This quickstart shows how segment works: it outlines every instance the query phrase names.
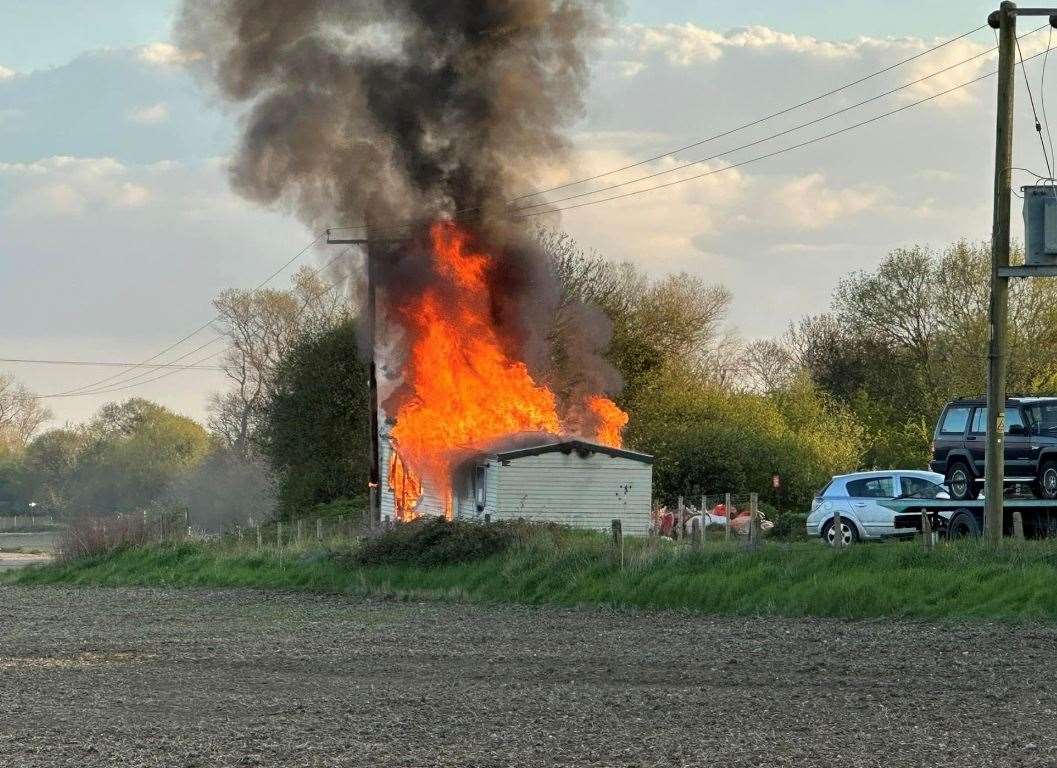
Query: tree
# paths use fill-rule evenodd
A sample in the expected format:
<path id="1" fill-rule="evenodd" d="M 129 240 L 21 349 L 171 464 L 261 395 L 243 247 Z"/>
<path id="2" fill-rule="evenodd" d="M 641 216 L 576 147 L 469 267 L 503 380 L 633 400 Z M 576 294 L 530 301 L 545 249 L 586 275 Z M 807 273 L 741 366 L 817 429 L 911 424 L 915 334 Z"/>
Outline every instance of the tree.
<path id="1" fill-rule="evenodd" d="M 981 393 L 985 389 L 988 292 L 990 265 L 990 244 L 960 241 L 939 252 L 919 246 L 892 251 L 874 271 L 853 273 L 838 284 L 829 314 L 802 319 L 779 341 L 773 347 L 767 361 L 777 364 L 770 377 L 783 379 L 805 370 L 818 387 L 854 410 L 867 432 L 869 448 L 863 460 L 868 467 L 921 466 L 928 460 L 931 428 L 944 402 L 955 396 Z M 1010 360 L 1007 385 L 1011 392 L 1046 393 L 1057 387 L 1057 286 L 1049 280 L 1013 281 L 1010 293 Z M 761 360 L 750 357 L 748 363 L 760 377 Z M 1013 255 L 1014 263 L 1021 258 L 1018 248 Z"/>
<path id="2" fill-rule="evenodd" d="M 84 429 L 86 446 L 79 456 L 71 487 L 69 505 L 72 511 L 100 514 L 127 513 L 141 510 L 163 499 L 171 484 L 179 477 L 197 466 L 209 450 L 209 437 L 202 426 L 157 404 L 138 398 L 123 403 L 104 406 L 99 413 Z"/>
<path id="3" fill-rule="evenodd" d="M 16 449 L 24 448 L 31 438 L 45 422 L 52 418 L 52 412 L 42 405 L 39 399 L 23 386 L 6 375 L 0 374 L 0 442 Z"/>
<path id="4" fill-rule="evenodd" d="M 23 490 L 26 500 L 37 503 L 44 512 L 60 515 L 67 511 L 80 458 L 87 445 L 87 437 L 85 433 L 69 429 L 59 429 L 46 432 L 34 439 L 26 448 L 21 467 Z"/>
<path id="5" fill-rule="evenodd" d="M 370 452 L 368 369 L 359 354 L 356 328 L 351 320 L 347 320 L 320 333 L 304 333 L 289 350 L 276 369 L 273 389 L 261 423 L 260 444 L 276 475 L 281 514 L 288 517 L 341 497 L 359 497 L 366 491 L 369 476 Z"/>
<path id="6" fill-rule="evenodd" d="M 703 494 L 760 492 L 762 499 L 784 507 L 803 508 L 832 475 L 856 468 L 863 452 L 862 431 L 853 413 L 819 390 L 804 377 L 785 390 L 770 395 L 732 391 L 684 372 L 653 379 L 630 405 L 632 416 L 626 435 L 631 444 L 654 455 L 654 495 L 670 503 L 680 495 L 692 500 Z M 776 472 L 782 479 L 782 490 L 775 492 L 770 479 Z"/>
<path id="7" fill-rule="evenodd" d="M 267 289 L 223 291 L 213 302 L 224 334 L 229 338 L 229 348 L 223 362 L 224 370 L 235 386 L 230 392 L 211 395 L 209 425 L 211 432 L 245 455 L 249 451 L 270 395 L 271 385 L 280 362 L 302 335 L 319 333 L 348 315 L 347 303 L 341 292 L 328 285 L 314 272 L 303 268 L 294 275 L 292 288 L 285 291 Z"/>
<path id="8" fill-rule="evenodd" d="M 593 369 L 593 361 L 585 358 L 584 341 L 604 347 L 606 360 L 618 371 L 623 381 L 622 401 L 629 401 L 655 377 L 668 375 L 672 371 L 689 371 L 696 377 L 727 385 L 734 383 L 739 361 L 738 340 L 724 327 L 731 300 L 730 292 L 718 285 L 706 284 L 697 277 L 683 273 L 652 280 L 631 264 L 613 264 L 596 252 L 585 252 L 566 234 L 542 229 L 537 238 L 548 258 L 562 291 L 551 336 L 559 381 L 569 381 L 565 368 Z M 602 312 L 609 322 L 600 330 L 591 310 Z"/>

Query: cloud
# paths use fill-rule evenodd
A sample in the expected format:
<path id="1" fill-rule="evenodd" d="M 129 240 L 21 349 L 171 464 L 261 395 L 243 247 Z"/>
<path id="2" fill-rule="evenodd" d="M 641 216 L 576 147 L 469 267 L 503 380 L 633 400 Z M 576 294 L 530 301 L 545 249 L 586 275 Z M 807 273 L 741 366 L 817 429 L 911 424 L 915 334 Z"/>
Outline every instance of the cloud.
<path id="1" fill-rule="evenodd" d="M 7 198 L 0 197 L 0 213 L 24 219 L 29 218 L 61 216 L 82 216 L 91 211 L 102 209 L 134 209 L 145 205 L 151 198 L 151 190 L 142 179 L 134 179 L 130 169 L 113 158 L 80 158 L 65 156 L 56 156 L 31 163 L 0 163 L 0 179 L 6 178 L 6 185 L 12 192 Z"/>
<path id="2" fill-rule="evenodd" d="M 140 60 L 154 65 L 165 66 L 182 66 L 203 58 L 203 53 L 196 51 L 185 51 L 169 43 L 156 42 L 139 48 L 138 53 Z"/>
<path id="3" fill-rule="evenodd" d="M 10 69 L 0 65 L 0 82 L 11 79 L 15 78 L 18 74 L 15 70 Z"/>
<path id="4" fill-rule="evenodd" d="M 821 41 L 813 37 L 780 32 L 761 26 L 742 28 L 722 33 L 703 28 L 692 23 L 655 26 L 631 25 L 623 26 L 617 38 L 610 47 L 631 53 L 625 70 L 634 73 L 633 62 L 660 56 L 673 65 L 686 67 L 718 60 L 732 51 L 739 49 L 769 50 L 797 53 L 827 59 L 854 57 L 857 53 L 858 43 Z"/>
<path id="5" fill-rule="evenodd" d="M 889 191 L 879 186 L 860 185 L 838 188 L 828 185 L 822 173 L 813 173 L 784 183 L 770 194 L 770 201 L 773 209 L 781 212 L 780 221 L 793 229 L 816 230 L 824 229 L 840 220 L 845 220 L 867 211 L 874 210 L 890 196 Z"/>
<path id="6" fill-rule="evenodd" d="M 168 120 L 170 115 L 170 109 L 166 102 L 159 102 L 157 103 L 136 108 L 130 111 L 129 118 L 132 122 L 145 125 L 152 125 L 162 123 Z"/>

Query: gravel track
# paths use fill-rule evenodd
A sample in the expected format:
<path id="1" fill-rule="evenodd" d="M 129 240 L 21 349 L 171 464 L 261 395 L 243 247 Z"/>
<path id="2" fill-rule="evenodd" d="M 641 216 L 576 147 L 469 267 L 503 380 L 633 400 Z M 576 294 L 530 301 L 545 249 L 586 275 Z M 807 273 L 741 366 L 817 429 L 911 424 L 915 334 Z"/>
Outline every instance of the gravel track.
<path id="1" fill-rule="evenodd" d="M 514 766 L 886 766 L 1057 766 L 1057 628 L 883 621 L 852 623 L 805 619 L 695 617 L 680 614 L 400 603 L 286 593 L 0 587 L 0 766 Z"/>

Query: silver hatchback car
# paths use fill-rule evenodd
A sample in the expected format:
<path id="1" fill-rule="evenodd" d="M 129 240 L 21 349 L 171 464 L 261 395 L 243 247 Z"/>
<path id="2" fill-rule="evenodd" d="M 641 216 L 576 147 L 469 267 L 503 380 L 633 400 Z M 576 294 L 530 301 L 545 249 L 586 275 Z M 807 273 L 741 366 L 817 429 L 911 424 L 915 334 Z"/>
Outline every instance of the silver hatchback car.
<path id="1" fill-rule="evenodd" d="M 839 534 L 844 544 L 850 544 L 858 540 L 874 540 L 915 535 L 916 529 L 897 529 L 894 525 L 895 511 L 882 505 L 881 501 L 899 498 L 949 498 L 943 476 L 933 472 L 917 470 L 890 470 L 886 471 L 862 472 L 836 476 L 814 499 L 811 511 L 807 518 L 807 532 L 809 537 L 818 536 L 832 546 L 838 533 L 833 529 L 833 519 L 838 508 L 841 516 L 841 530 Z"/>

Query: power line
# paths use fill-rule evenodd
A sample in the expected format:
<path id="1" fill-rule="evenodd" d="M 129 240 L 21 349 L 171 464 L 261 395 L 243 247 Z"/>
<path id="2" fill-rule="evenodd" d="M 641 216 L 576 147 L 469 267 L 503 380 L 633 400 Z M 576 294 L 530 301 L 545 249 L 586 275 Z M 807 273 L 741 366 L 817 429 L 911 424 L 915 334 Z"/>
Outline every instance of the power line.
<path id="1" fill-rule="evenodd" d="M 716 169 L 674 181 L 574 205 L 524 213 L 524 218 L 572 210 L 598 204 L 631 197 L 670 187 L 741 167 L 790 152 L 851 131 L 949 94 L 993 76 L 997 73 L 993 71 L 961 84 L 890 111 L 831 132 L 779 150 Z M 1029 61 L 1043 55 L 1040 53 L 1025 59 Z"/>
<path id="2" fill-rule="evenodd" d="M 981 52 L 973 56 L 932 73 L 851 105 L 776 133 L 719 153 L 633 179 L 597 189 L 553 200 L 530 204 L 514 209 L 519 212 L 542 206 L 553 205 L 572 200 L 590 196 L 680 171 L 686 168 L 705 163 L 795 132 L 866 105 L 911 87 L 996 51 L 996 47 Z M 1024 35 L 1034 34 L 1044 27 L 1040 27 Z"/>
<path id="3" fill-rule="evenodd" d="M 830 96 L 886 73 L 978 32 L 988 26 L 984 24 L 930 48 L 863 77 L 832 89 L 824 93 L 744 124 L 673 150 L 612 170 L 545 190 L 526 194 L 515 198 L 511 202 L 552 192 L 592 181 L 653 162 L 728 136 L 822 100 Z"/>
<path id="4" fill-rule="evenodd" d="M 85 361 L 17 358 L 0 358 L 0 363 L 38 365 L 51 365 L 97 367 L 126 367 L 138 365 L 153 369 L 172 368 L 181 367 L 174 364 L 140 364 L 124 362 Z M 219 366 L 192 366 L 197 369 L 212 370 L 224 370 Z"/>
<path id="5" fill-rule="evenodd" d="M 813 97 L 754 120 L 675 149 L 627 165 L 546 189 L 524 194 L 506 201 L 510 205 L 524 199 L 558 191 L 609 176 L 665 158 L 739 132 L 814 103 L 902 66 L 953 43 L 968 37 L 985 28 L 984 24 L 884 68 Z M 369 229 L 371 225 L 363 224 L 333 227 L 335 231 L 360 230 Z M 453 217 L 479 210 L 479 208 L 466 208 L 453 212 Z"/>
<path id="6" fill-rule="evenodd" d="M 1040 99 L 1050 150 L 1050 154 L 1051 158 L 1057 158 L 1054 152 L 1053 137 L 1047 113 L 1045 95 L 1045 83 L 1049 54 L 1052 48 L 1053 34 L 1053 28 L 1051 24 L 1049 31 L 1046 50 L 1043 61 L 1040 86 Z"/>
<path id="7" fill-rule="evenodd" d="M 210 327 L 213 323 L 220 319 L 219 315 L 207 321 L 179 340 L 152 356 L 137 364 L 131 366 L 126 370 L 87 384 L 66 391 L 40 396 L 42 398 L 56 398 L 76 394 L 109 382 L 118 383 L 115 379 L 120 379 L 137 369 L 144 367 L 156 360 Z M 258 290 L 276 277 L 306 253 L 325 236 L 322 232 L 290 259 L 258 284 L 253 290 Z M 129 382 L 139 377 L 133 377 Z"/>
<path id="8" fill-rule="evenodd" d="M 1042 126 L 1036 110 L 1034 100 L 1026 70 L 1025 63 L 1019 40 L 1019 38 L 1015 38 L 1017 51 L 1020 61 L 1021 68 L 1032 112 L 1035 122 L 1035 127 L 1040 143 L 1045 163 L 1050 177 L 1053 177 L 1053 171 L 1045 140 L 1042 134 Z"/>
<path id="9" fill-rule="evenodd" d="M 169 370 L 154 377 L 139 381 L 135 381 L 156 371 L 147 371 L 123 382 L 118 386 L 84 392 L 75 392 L 70 394 L 41 396 L 36 399 L 50 399 L 60 397 L 74 397 L 110 394 L 135 388 L 155 382 L 180 372 L 198 367 L 203 363 L 221 354 L 225 350 L 220 350 L 185 365 L 173 366 L 174 370 Z M 180 361 L 226 338 L 224 335 L 219 335 L 175 359 L 173 363 Z M 347 248 L 334 256 L 321 266 L 311 271 L 311 275 L 317 275 L 341 258 L 349 254 L 352 249 Z M 308 301 L 298 309 L 298 318 L 308 308 Z M 341 285 L 339 282 L 329 285 L 325 295 Z"/>

